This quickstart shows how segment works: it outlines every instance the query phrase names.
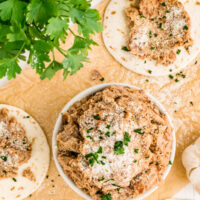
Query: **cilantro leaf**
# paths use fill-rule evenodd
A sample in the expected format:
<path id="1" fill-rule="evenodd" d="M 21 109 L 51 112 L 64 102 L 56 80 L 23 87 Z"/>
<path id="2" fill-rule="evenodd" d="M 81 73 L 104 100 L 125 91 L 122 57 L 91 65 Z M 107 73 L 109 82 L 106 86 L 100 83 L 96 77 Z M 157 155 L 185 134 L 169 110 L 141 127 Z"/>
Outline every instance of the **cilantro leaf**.
<path id="1" fill-rule="evenodd" d="M 103 27 L 101 23 L 97 21 L 99 21 L 101 19 L 99 14 L 97 10 L 93 9 L 88 10 L 84 11 L 83 11 L 78 8 L 74 8 L 74 7 L 70 9 L 70 15 L 73 22 L 78 24 L 78 29 L 79 33 L 83 35 L 85 37 L 89 37 L 89 34 L 95 34 L 95 32 L 100 33 L 103 29 Z"/>
<path id="2" fill-rule="evenodd" d="M 142 135 L 144 134 L 144 131 L 143 133 L 141 128 L 137 128 L 139 129 L 134 129 L 134 132 Z"/>
<path id="3" fill-rule="evenodd" d="M 1 59 L 0 66 L 0 78 L 1 78 L 7 74 L 7 76 L 9 80 L 14 77 L 15 78 L 17 73 L 18 75 L 21 71 L 21 68 L 19 66 L 17 62 L 17 59 L 3 59 L 2 61 Z"/>
<path id="4" fill-rule="evenodd" d="M 52 79 L 52 78 L 58 70 L 62 69 L 63 67 L 64 66 L 60 63 L 56 61 L 53 61 L 47 68 L 46 67 L 44 71 L 41 75 L 41 78 L 42 80 L 47 77 L 48 79 Z"/>
<path id="5" fill-rule="evenodd" d="M 37 40 L 39 41 L 35 41 L 33 45 L 31 47 L 30 51 L 29 62 L 33 63 L 32 64 L 32 67 L 35 68 L 37 73 L 42 74 L 45 68 L 45 62 L 49 62 L 50 60 L 50 58 L 48 54 L 51 50 L 52 47 L 49 44 L 42 40 Z M 41 77 L 44 78 L 44 75 Z"/>
<path id="6" fill-rule="evenodd" d="M 123 143 L 122 141 L 117 141 L 116 143 L 115 141 L 114 148 L 114 153 L 117 155 L 124 154 L 124 150 Z"/>
<path id="7" fill-rule="evenodd" d="M 1 3 L 0 4 L 0 17 L 3 21 L 10 20 L 11 20 L 11 22 L 17 21 L 21 23 L 25 19 L 24 14 L 26 7 L 27 3 L 22 1 L 16 0 L 8 0 Z"/>
<path id="8" fill-rule="evenodd" d="M 125 132 L 124 139 L 124 145 L 128 146 L 128 144 L 131 140 L 131 137 L 128 132 Z"/>
<path id="9" fill-rule="evenodd" d="M 17 41 L 25 41 L 27 39 L 26 36 L 26 35 L 23 29 L 22 29 L 20 24 L 14 23 L 13 26 L 10 27 L 11 32 L 7 34 L 7 37 L 8 41 L 12 42 Z"/>
<path id="10" fill-rule="evenodd" d="M 41 79 L 51 79 L 58 70 L 63 70 L 63 77 L 65 78 L 69 75 L 75 74 L 78 70 L 82 68 L 84 62 L 88 62 L 88 52 L 92 47 L 98 44 L 91 38 L 91 34 L 99 33 L 103 30 L 101 22 L 100 23 L 101 18 L 98 11 L 94 9 L 91 9 L 91 0 L 33 0 L 29 1 L 23 0 L 0 0 L 0 61 L 1 65 L 0 72 L 0 79 L 7 75 L 9 79 L 15 78 L 17 74 L 21 73 L 21 70 L 18 64 L 19 59 L 26 61 L 26 57 L 22 54 L 25 52 L 29 52 L 29 57 L 27 61 L 31 66 L 39 74 Z M 74 44 L 68 49 L 62 49 L 59 42 L 65 42 L 69 34 L 72 34 L 74 38 Z M 58 50 L 64 57 L 62 62 L 57 61 L 54 55 L 54 50 Z M 69 28 L 69 22 L 71 21 L 78 26 L 78 31 L 74 32 Z M 5 60 L 13 66 L 9 66 L 4 63 Z M 50 56 L 51 53 L 54 56 Z"/>
<path id="11" fill-rule="evenodd" d="M 57 17 L 56 17 L 51 18 L 48 22 L 50 23 L 47 26 L 47 28 L 46 33 L 50 35 L 50 38 L 53 40 L 54 39 L 58 41 L 60 39 L 64 42 L 66 38 L 66 29 L 68 29 L 68 21 L 64 20 L 61 19 Z"/>
<path id="12" fill-rule="evenodd" d="M 81 54 L 74 54 L 68 53 L 66 57 L 63 62 L 64 69 L 68 71 L 69 74 L 70 72 L 70 76 L 71 75 L 75 74 L 78 70 L 82 68 L 83 66 L 82 62 L 84 62 L 88 61 L 87 57 Z"/>
<path id="13" fill-rule="evenodd" d="M 57 12 L 57 8 L 56 1 L 54 0 L 32 0 L 28 6 L 27 9 L 28 9 L 27 18 L 27 22 L 29 23 L 33 23 L 42 25 L 47 23 L 47 22 L 51 17 L 56 16 Z"/>
<path id="14" fill-rule="evenodd" d="M 110 193 L 106 194 L 101 196 L 101 200 L 111 200 L 112 198 Z"/>

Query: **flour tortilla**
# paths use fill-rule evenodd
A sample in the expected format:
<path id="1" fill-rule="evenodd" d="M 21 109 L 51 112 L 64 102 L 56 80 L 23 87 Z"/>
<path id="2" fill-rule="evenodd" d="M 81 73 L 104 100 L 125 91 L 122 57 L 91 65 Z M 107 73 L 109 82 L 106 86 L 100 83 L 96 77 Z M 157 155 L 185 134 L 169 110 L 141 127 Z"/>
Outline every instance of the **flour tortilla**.
<path id="1" fill-rule="evenodd" d="M 8 117 L 15 117 L 17 121 L 21 124 L 26 132 L 27 137 L 29 142 L 32 142 L 32 149 L 31 156 L 30 160 L 26 163 L 20 166 L 18 171 L 18 175 L 15 177 L 17 181 L 16 182 L 11 178 L 0 179 L 0 200 L 19 200 L 23 199 L 27 197 L 31 194 L 38 189 L 45 177 L 49 166 L 50 157 L 50 153 L 48 144 L 45 136 L 42 130 L 36 121 L 31 117 L 27 117 L 31 115 L 26 113 L 22 110 L 15 107 L 6 105 L 0 104 L 0 109 L 5 108 L 9 110 Z M 22 176 L 23 170 L 28 168 L 29 166 L 36 179 L 35 182 L 28 179 Z"/>
<path id="2" fill-rule="evenodd" d="M 105 12 L 104 19 L 104 28 L 103 37 L 105 45 L 108 50 L 116 60 L 120 63 L 125 67 L 135 72 L 143 75 L 154 76 L 160 76 L 167 75 L 171 73 L 175 73 L 178 72 L 185 67 L 194 60 L 200 51 L 200 6 L 196 4 L 196 0 L 180 0 L 183 4 L 191 19 L 191 35 L 194 42 L 193 46 L 190 49 L 190 54 L 182 47 L 176 48 L 181 50 L 181 54 L 177 55 L 177 59 L 172 65 L 166 66 L 158 64 L 154 61 L 150 61 L 146 60 L 146 63 L 141 59 L 128 52 L 120 49 L 124 46 L 127 46 L 129 31 L 127 18 L 124 11 L 126 8 L 130 7 L 130 0 L 111 0 Z M 148 72 L 150 69 L 152 72 L 150 75 Z"/>

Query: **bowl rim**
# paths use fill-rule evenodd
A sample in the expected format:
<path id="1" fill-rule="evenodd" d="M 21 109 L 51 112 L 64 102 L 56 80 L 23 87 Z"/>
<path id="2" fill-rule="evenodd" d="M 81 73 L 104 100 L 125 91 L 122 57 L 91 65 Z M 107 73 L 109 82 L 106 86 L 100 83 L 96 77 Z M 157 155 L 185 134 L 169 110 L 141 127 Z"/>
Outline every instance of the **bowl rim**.
<path id="1" fill-rule="evenodd" d="M 62 114 L 68 110 L 74 103 L 81 100 L 85 97 L 89 96 L 109 86 L 113 85 L 122 86 L 126 86 L 140 90 L 144 90 L 130 84 L 122 83 L 103 83 L 105 84 L 101 84 L 93 86 L 81 92 L 75 96 L 67 103 L 59 114 L 54 127 L 52 139 L 52 146 L 53 158 L 55 162 L 57 168 L 61 176 L 70 188 L 75 191 L 79 195 L 87 200 L 92 200 L 92 198 L 81 190 L 81 189 L 77 187 L 75 183 L 65 174 L 57 158 L 57 144 L 56 137 L 60 130 L 62 125 Z M 151 100 L 156 106 L 158 106 L 159 110 L 166 115 L 170 125 L 172 128 L 172 135 L 173 139 L 172 144 L 172 149 L 171 153 L 170 160 L 173 163 L 175 155 L 176 149 L 176 139 L 175 132 L 171 117 L 169 115 L 162 104 L 155 98 L 151 95 L 149 93 L 145 92 L 145 93 Z M 135 198 L 129 199 L 130 200 L 140 200 L 148 196 L 156 190 L 159 186 L 155 186 L 139 196 Z M 172 166 L 173 165 L 168 165 L 168 166 L 164 173 L 162 177 L 163 181 L 164 181 L 169 173 Z"/>

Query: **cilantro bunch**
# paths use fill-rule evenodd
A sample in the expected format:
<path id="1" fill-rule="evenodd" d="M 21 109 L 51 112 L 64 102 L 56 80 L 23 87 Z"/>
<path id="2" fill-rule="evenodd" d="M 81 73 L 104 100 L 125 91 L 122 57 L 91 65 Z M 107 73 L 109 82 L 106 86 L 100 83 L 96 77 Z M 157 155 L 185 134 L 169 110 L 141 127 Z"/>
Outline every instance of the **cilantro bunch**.
<path id="1" fill-rule="evenodd" d="M 26 61 L 24 54 L 26 50 L 30 53 L 27 61 L 32 67 L 39 74 L 41 79 L 51 79 L 57 71 L 63 69 L 63 74 L 64 78 L 77 72 L 83 66 L 83 62 L 88 62 L 88 50 L 90 50 L 92 45 L 97 45 L 97 43 L 91 39 L 91 35 L 102 31 L 101 19 L 97 10 L 91 8 L 91 0 L 0 0 L 0 78 L 7 76 L 8 79 L 15 78 L 17 74 L 21 74 L 21 69 L 18 63 L 20 59 Z M 74 37 L 74 42 L 70 49 L 62 49 L 60 46 L 60 42 L 65 43 L 67 37 L 69 33 L 72 33 Z M 65 57 L 63 62 L 59 62 L 55 59 L 54 52 L 56 49 Z M 78 29 L 77 33 L 75 33 L 69 28 L 70 21 L 77 25 Z"/>

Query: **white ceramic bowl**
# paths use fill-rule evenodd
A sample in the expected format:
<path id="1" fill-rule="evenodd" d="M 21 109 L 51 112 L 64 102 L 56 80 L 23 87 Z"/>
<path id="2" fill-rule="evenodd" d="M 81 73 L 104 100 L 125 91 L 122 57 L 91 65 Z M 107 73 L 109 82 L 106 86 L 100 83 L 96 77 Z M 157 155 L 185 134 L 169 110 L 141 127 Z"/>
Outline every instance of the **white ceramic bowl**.
<path id="1" fill-rule="evenodd" d="M 92 198 L 81 190 L 75 184 L 71 179 L 67 177 L 58 161 L 57 156 L 57 144 L 56 137 L 62 127 L 62 113 L 66 112 L 74 103 L 83 99 L 83 98 L 91 95 L 111 85 L 115 85 L 126 86 L 133 88 L 140 89 L 136 87 L 128 84 L 116 83 L 105 83 L 107 84 L 103 84 L 97 85 L 87 89 L 80 93 L 69 101 L 65 106 L 59 115 L 54 128 L 52 142 L 52 147 L 53 155 L 56 165 L 57 168 L 61 176 L 68 185 L 69 186 L 77 193 L 84 198 L 88 200 L 92 200 Z M 173 129 L 173 134 L 172 132 L 173 137 L 172 150 L 171 154 L 170 159 L 173 163 L 176 149 L 176 139 L 174 130 L 173 125 L 171 119 L 165 109 L 154 97 L 147 93 L 145 93 L 159 108 L 162 113 L 166 114 L 170 123 L 170 124 Z M 159 186 L 156 186 L 144 193 L 138 197 L 130 200 L 140 200 L 146 197 L 156 190 Z M 169 164 L 163 176 L 163 180 L 166 178 L 171 168 L 171 164 L 170 166 Z"/>

